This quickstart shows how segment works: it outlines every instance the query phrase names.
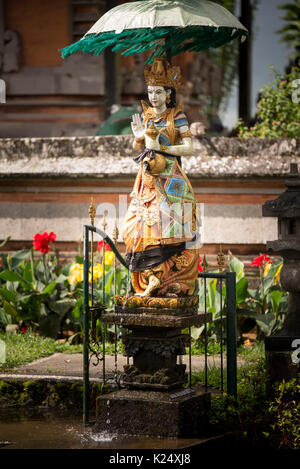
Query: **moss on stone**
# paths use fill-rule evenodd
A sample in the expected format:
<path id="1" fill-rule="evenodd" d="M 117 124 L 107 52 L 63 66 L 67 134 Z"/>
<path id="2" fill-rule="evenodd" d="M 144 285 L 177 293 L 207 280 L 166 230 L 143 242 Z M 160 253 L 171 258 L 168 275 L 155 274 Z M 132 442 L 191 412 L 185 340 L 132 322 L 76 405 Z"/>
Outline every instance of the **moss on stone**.
<path id="1" fill-rule="evenodd" d="M 71 382 L 52 382 L 41 380 L 30 380 L 26 381 L 10 380 L 8 381 L 0 380 L 0 407 L 6 406 L 33 407 L 53 408 L 64 409 L 75 408 L 79 409 L 82 407 L 83 395 L 83 385 L 79 382 L 69 383 Z M 110 391 L 110 386 L 99 383 L 90 383 L 90 404 L 91 408 L 95 407 L 96 398 L 100 395 Z"/>

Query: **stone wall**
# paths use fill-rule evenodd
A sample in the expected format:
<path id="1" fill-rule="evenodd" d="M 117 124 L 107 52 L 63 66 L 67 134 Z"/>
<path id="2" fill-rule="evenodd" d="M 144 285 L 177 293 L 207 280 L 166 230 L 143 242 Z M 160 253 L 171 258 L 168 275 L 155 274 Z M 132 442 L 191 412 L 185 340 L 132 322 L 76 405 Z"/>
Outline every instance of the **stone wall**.
<path id="1" fill-rule="evenodd" d="M 131 157 L 137 153 L 132 150 L 132 136 L 104 136 L 98 137 L 39 138 L 0 139 L 0 239 L 11 236 L 9 248 L 13 250 L 30 245 L 35 232 L 52 231 L 58 234 L 57 243 L 62 250 L 71 252 L 77 250 L 85 223 L 89 223 L 88 208 L 92 197 L 98 212 L 95 223 L 101 228 L 101 217 L 104 209 L 108 210 L 108 232 L 112 231 L 116 217 L 122 219 L 138 167 Z M 261 207 L 266 200 L 276 198 L 285 188 L 284 181 L 291 162 L 300 162 L 300 151 L 299 140 L 265 139 L 243 139 L 220 137 L 194 139 L 194 156 L 183 158 L 183 166 L 192 184 L 203 213 L 202 239 L 204 243 L 203 252 L 215 255 L 221 243 L 223 249 L 238 255 L 254 256 L 264 251 L 266 241 L 277 239 L 277 221 L 272 218 L 263 218 Z"/>

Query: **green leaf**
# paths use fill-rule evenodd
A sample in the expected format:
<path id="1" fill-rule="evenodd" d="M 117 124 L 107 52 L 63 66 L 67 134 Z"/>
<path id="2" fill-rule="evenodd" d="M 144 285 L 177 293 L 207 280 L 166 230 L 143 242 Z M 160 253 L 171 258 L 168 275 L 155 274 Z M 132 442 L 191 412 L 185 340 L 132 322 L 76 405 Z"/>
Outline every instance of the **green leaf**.
<path id="1" fill-rule="evenodd" d="M 217 279 L 213 279 L 215 280 L 210 280 L 208 283 L 208 295 L 207 295 L 210 307 L 214 307 L 215 305 L 215 301 L 216 289 Z"/>
<path id="2" fill-rule="evenodd" d="M 237 304 L 244 302 L 247 297 L 248 293 L 248 281 L 245 276 L 239 279 L 239 280 L 236 284 L 236 298 Z"/>
<path id="3" fill-rule="evenodd" d="M 275 290 L 276 291 L 272 291 L 269 295 L 271 299 L 273 312 L 276 313 L 278 312 L 279 306 L 283 293 L 283 291 Z"/>
<path id="4" fill-rule="evenodd" d="M 51 301 L 49 304 L 51 310 L 60 315 L 63 316 L 76 304 L 76 300 L 72 299 L 61 299 L 63 300 Z"/>
<path id="5" fill-rule="evenodd" d="M 22 275 L 24 280 L 32 284 L 33 279 L 32 277 L 32 273 L 31 266 L 30 262 L 26 262 L 24 266 L 23 274 Z"/>
<path id="6" fill-rule="evenodd" d="M 112 282 L 114 277 L 114 274 L 112 270 L 108 275 L 108 277 L 106 273 L 105 282 L 105 293 L 110 293 L 111 289 Z"/>
<path id="7" fill-rule="evenodd" d="M 1 324 L 5 326 L 12 323 L 12 319 L 10 315 L 5 313 L 1 307 L 0 310 L 0 324 Z"/>
<path id="8" fill-rule="evenodd" d="M 21 277 L 22 281 L 23 280 L 21 276 L 16 273 L 9 270 L 4 270 L 4 271 L 0 273 L 0 278 L 5 281 L 15 282 L 19 282 Z"/>
<path id="9" fill-rule="evenodd" d="M 11 239 L 11 236 L 8 236 L 5 240 L 0 243 L 0 247 L 3 247 L 6 243 L 7 242 Z"/>
<path id="10" fill-rule="evenodd" d="M 56 279 L 56 281 L 55 279 L 56 283 L 64 283 L 65 281 L 65 280 L 69 277 L 61 273 Z"/>
<path id="11" fill-rule="evenodd" d="M 198 327 L 192 326 L 191 329 L 191 336 L 194 340 L 198 340 L 202 333 L 205 327 L 203 324 L 202 326 Z"/>
<path id="12" fill-rule="evenodd" d="M 3 307 L 4 313 L 13 317 L 14 319 L 19 320 L 20 320 L 20 318 L 18 312 L 10 303 L 5 300 L 3 302 Z"/>
<path id="13" fill-rule="evenodd" d="M 244 275 L 244 265 L 237 257 L 233 257 L 230 263 L 230 271 L 232 271 L 236 273 L 236 279 L 237 281 L 243 277 Z"/>
<path id="14" fill-rule="evenodd" d="M 264 295 L 266 295 L 271 287 L 273 283 L 274 279 L 273 276 L 271 277 L 265 277 L 262 281 L 262 286 Z"/>
<path id="15" fill-rule="evenodd" d="M 81 315 L 81 314 L 83 311 L 83 297 L 81 296 L 77 301 L 74 308 L 73 308 L 72 312 L 73 316 L 77 319 L 80 319 Z"/>
<path id="16" fill-rule="evenodd" d="M 23 251 L 19 251 L 13 254 L 12 254 L 11 258 L 12 266 L 13 269 L 17 268 L 22 262 L 30 256 L 30 250 L 21 250 Z"/>
<path id="17" fill-rule="evenodd" d="M 52 281 L 51 283 L 42 290 L 41 294 L 45 295 L 47 294 L 51 295 L 55 289 L 56 285 L 56 281 Z"/>
<path id="18" fill-rule="evenodd" d="M 17 301 L 17 297 L 18 297 L 17 293 L 15 291 L 11 291 L 5 288 L 0 288 L 0 294 L 3 299 L 14 303 Z"/>
<path id="19" fill-rule="evenodd" d="M 256 320 L 257 324 L 265 335 L 268 336 L 272 333 L 273 328 L 276 324 L 276 320 L 273 313 L 269 313 L 265 314 L 257 314 L 256 316 Z"/>

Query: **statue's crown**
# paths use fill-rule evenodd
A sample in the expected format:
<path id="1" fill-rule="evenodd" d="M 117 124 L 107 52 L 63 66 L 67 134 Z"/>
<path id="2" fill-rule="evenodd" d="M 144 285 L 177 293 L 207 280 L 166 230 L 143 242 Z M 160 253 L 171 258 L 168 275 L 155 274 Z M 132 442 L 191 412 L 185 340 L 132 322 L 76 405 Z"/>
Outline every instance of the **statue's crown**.
<path id="1" fill-rule="evenodd" d="M 144 71 L 145 78 L 147 85 L 173 87 L 176 91 L 180 85 L 181 78 L 181 74 L 179 66 L 171 67 L 166 59 L 162 57 L 154 57 L 152 65 L 146 65 Z"/>

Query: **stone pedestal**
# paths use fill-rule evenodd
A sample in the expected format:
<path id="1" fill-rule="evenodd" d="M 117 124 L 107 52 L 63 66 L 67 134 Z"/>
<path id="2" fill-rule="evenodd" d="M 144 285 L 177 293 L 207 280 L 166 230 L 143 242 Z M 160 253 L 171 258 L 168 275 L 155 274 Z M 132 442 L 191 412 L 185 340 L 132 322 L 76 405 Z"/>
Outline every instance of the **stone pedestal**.
<path id="1" fill-rule="evenodd" d="M 125 435 L 157 436 L 164 437 L 179 437 L 184 438 L 201 436 L 205 431 L 208 421 L 207 417 L 210 406 L 210 393 L 192 391 L 188 394 L 172 393 L 153 391 L 147 391 L 129 390 L 125 389 L 105 395 L 98 396 L 96 406 L 96 419 L 95 430 L 100 432 L 105 431 L 110 434 Z"/>
<path id="2" fill-rule="evenodd" d="M 178 298 L 145 298 L 134 296 L 132 297 L 116 297 L 115 313 L 103 315 L 103 323 L 121 325 L 128 330 L 128 334 L 122 338 L 125 350 L 124 355 L 133 358 L 133 365 L 124 367 L 123 384 L 132 389 L 163 390 L 167 391 L 179 388 L 186 382 L 185 365 L 177 364 L 177 356 L 185 354 L 185 348 L 189 343 L 189 336 L 180 331 L 194 325 L 200 325 L 211 319 L 211 313 L 197 314 L 198 302 L 198 296 Z"/>
<path id="3" fill-rule="evenodd" d="M 133 364 L 124 367 L 122 383 L 127 388 L 104 396 L 99 396 L 97 403 L 96 428 L 100 431 L 104 430 L 118 434 L 164 436 L 194 436 L 199 434 L 201 429 L 205 427 L 207 412 L 210 406 L 210 393 L 182 388 L 187 380 L 186 365 L 177 362 L 177 356 L 185 354 L 185 348 L 189 343 L 189 335 L 181 333 L 184 329 L 211 321 L 211 313 L 198 313 L 198 296 L 179 298 L 145 298 L 135 297 L 116 297 L 115 313 L 103 315 L 103 322 L 109 324 L 116 324 L 126 328 L 128 332 L 122 339 L 124 346 L 124 355 L 133 358 Z"/>

